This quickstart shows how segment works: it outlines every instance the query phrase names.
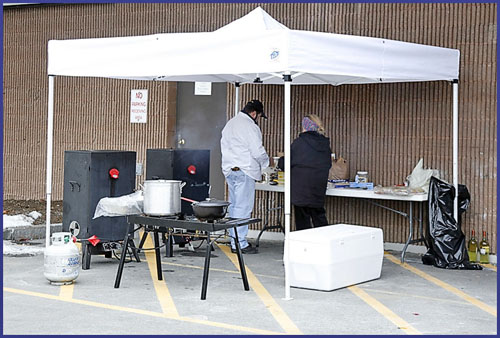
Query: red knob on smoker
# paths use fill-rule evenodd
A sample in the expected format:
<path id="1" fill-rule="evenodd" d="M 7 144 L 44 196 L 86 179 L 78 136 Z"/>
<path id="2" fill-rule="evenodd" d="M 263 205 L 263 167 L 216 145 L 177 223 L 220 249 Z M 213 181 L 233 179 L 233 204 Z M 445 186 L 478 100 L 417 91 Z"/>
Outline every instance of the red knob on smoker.
<path id="1" fill-rule="evenodd" d="M 119 177 L 119 172 L 116 168 L 112 168 L 111 170 L 110 168 L 109 174 L 111 178 L 116 179 Z"/>
<path id="2" fill-rule="evenodd" d="M 196 174 L 196 167 L 194 165 L 190 165 L 187 169 L 189 173 L 193 175 Z"/>

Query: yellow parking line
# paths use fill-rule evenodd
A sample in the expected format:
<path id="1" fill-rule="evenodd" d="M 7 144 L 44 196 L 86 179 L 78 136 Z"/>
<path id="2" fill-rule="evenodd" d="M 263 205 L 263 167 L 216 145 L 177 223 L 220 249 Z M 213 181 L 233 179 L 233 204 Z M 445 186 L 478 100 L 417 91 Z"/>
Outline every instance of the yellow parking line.
<path id="1" fill-rule="evenodd" d="M 467 302 L 460 300 L 453 300 L 434 297 L 430 297 L 412 294 L 396 292 L 393 292 L 389 291 L 370 288 L 365 287 L 364 290 L 371 293 L 373 292 L 376 293 L 381 293 L 389 295 L 393 295 L 397 297 L 401 297 L 410 298 L 408 297 L 424 299 L 441 302 L 447 303 L 462 304 L 468 304 Z"/>
<path id="2" fill-rule="evenodd" d="M 302 333 L 283 310 L 281 308 L 248 267 L 245 266 L 248 280 L 252 288 L 259 297 L 263 302 L 267 309 L 268 309 L 279 324 L 285 331 L 288 334 L 302 334 Z M 228 257 L 232 262 L 239 270 L 239 265 L 238 260 L 236 254 L 232 254 L 228 246 L 224 245 L 220 245 L 216 243 L 219 247 Z"/>
<path id="3" fill-rule="evenodd" d="M 74 287 L 74 282 L 71 284 L 65 285 L 61 285 L 60 290 L 59 296 L 66 299 L 70 299 L 73 297 Z M 77 247 L 79 251 L 79 252 L 81 256 L 81 244 L 80 242 L 76 242 L 75 244 Z"/>
<path id="4" fill-rule="evenodd" d="M 8 292 L 25 295 L 60 301 L 89 306 L 131 313 L 163 318 L 179 321 L 216 327 L 252 333 L 255 334 L 271 335 L 282 334 L 282 333 L 271 331 L 235 325 L 223 323 L 178 316 L 174 316 L 164 313 L 155 312 L 151 311 L 106 304 L 86 300 L 74 299 L 68 299 L 53 295 L 16 289 L 5 287 L 3 287 L 4 292 Z"/>
<path id="5" fill-rule="evenodd" d="M 73 295 L 74 287 L 74 283 L 67 285 L 62 285 L 60 288 L 60 290 L 59 297 L 67 299 L 72 299 Z"/>
<path id="6" fill-rule="evenodd" d="M 176 263 L 162 261 L 162 264 L 174 266 L 190 268 L 197 269 L 204 269 L 204 267 L 202 266 L 189 265 Z M 229 273 L 236 274 L 240 274 L 239 269 L 238 271 L 234 270 L 230 270 L 215 268 L 210 268 L 209 271 L 215 271 Z M 265 277 L 269 278 L 278 279 L 283 279 L 283 277 L 281 276 L 276 276 L 260 274 L 254 274 L 257 276 Z"/>
<path id="7" fill-rule="evenodd" d="M 160 303 L 162 309 L 164 313 L 170 316 L 175 317 L 179 316 L 177 309 L 166 284 L 166 281 L 162 281 L 158 280 L 157 272 L 155 250 L 144 250 L 149 269 L 156 293 L 158 299 Z M 143 247 L 150 248 L 154 247 L 153 241 L 152 241 L 150 236 L 148 235 Z M 142 238 L 143 232 L 141 231 L 140 237 Z"/>
<path id="8" fill-rule="evenodd" d="M 373 297 L 368 294 L 360 288 L 356 286 L 349 286 L 348 289 L 360 298 L 394 324 L 400 329 L 409 334 L 418 335 L 423 334 L 417 330 L 413 327 L 407 322 L 393 312 L 388 308 Z"/>
<path id="9" fill-rule="evenodd" d="M 472 297 L 460 290 L 430 275 L 416 268 L 405 263 L 401 263 L 399 259 L 390 254 L 386 253 L 383 255 L 388 259 L 394 263 L 399 265 L 406 269 L 431 282 L 441 287 L 463 299 L 479 308 L 484 311 L 496 317 L 497 315 L 497 310 L 491 306 L 488 305 Z"/>
<path id="10" fill-rule="evenodd" d="M 486 268 L 491 269 L 495 271 L 497 271 L 497 267 L 491 264 L 479 264 L 482 266 Z"/>

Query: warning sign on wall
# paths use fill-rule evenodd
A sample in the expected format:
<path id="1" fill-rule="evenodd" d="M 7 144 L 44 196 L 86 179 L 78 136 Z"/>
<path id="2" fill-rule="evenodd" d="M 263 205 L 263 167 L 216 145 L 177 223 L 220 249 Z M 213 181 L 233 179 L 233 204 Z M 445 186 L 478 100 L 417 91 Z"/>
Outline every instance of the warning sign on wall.
<path id="1" fill-rule="evenodd" d="M 211 95 L 211 82 L 195 82 L 195 91 L 194 95 Z"/>
<path id="2" fill-rule="evenodd" d="M 147 123 L 147 112 L 148 94 L 148 90 L 131 90 L 131 95 L 130 118 L 130 123 Z"/>

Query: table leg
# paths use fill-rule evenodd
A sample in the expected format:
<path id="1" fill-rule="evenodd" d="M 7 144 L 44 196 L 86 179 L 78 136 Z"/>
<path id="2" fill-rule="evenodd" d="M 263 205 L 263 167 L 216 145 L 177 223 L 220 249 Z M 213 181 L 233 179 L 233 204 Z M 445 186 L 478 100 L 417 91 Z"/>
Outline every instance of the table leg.
<path id="1" fill-rule="evenodd" d="M 173 257 L 173 236 L 170 231 L 170 229 L 168 229 L 167 232 L 167 236 L 166 253 L 166 257 Z"/>
<path id="2" fill-rule="evenodd" d="M 211 247 L 210 234 L 207 234 L 207 245 L 205 259 L 203 277 L 202 281 L 202 285 L 201 300 L 205 300 L 206 298 L 207 289 L 209 272 L 210 261 L 211 253 Z"/>
<path id="3" fill-rule="evenodd" d="M 90 245 L 88 241 L 84 241 L 83 245 L 82 246 L 82 269 L 85 270 L 89 269 L 90 268 L 91 254 L 90 249 L 91 251 Z"/>
<path id="4" fill-rule="evenodd" d="M 133 254 L 137 262 L 141 262 L 140 260 L 139 253 L 138 255 L 139 251 L 137 248 L 136 248 L 133 240 L 130 241 L 130 246 Z"/>
<path id="5" fill-rule="evenodd" d="M 162 274 L 161 259 L 159 245 L 159 235 L 157 230 L 154 230 L 153 236 L 154 238 L 155 252 L 156 260 L 157 272 L 158 280 L 162 280 Z"/>
<path id="6" fill-rule="evenodd" d="M 423 202 L 420 204 L 419 213 L 419 227 L 421 239 L 424 243 L 427 248 L 429 248 L 429 246 L 426 239 L 424 234 L 423 223 L 423 212 L 425 204 L 425 202 Z"/>
<path id="7" fill-rule="evenodd" d="M 126 255 L 128 247 L 129 241 L 129 234 L 128 232 L 125 236 L 123 243 L 124 242 L 122 249 L 120 261 L 116 277 L 115 282 L 114 288 L 119 288 L 120 283 L 124 265 Z"/>
<path id="8" fill-rule="evenodd" d="M 173 257 L 174 238 L 173 231 L 174 230 L 170 231 L 170 228 L 169 230 L 169 240 L 170 238 L 169 247 L 169 257 Z"/>
<path id="9" fill-rule="evenodd" d="M 261 231 L 260 231 L 256 241 L 256 247 L 259 247 L 260 238 L 265 230 L 268 228 L 269 220 L 269 216 L 271 208 L 271 204 L 269 196 L 269 191 L 266 191 L 267 207 L 267 208 L 264 213 L 264 225 Z"/>
<path id="10" fill-rule="evenodd" d="M 147 238 L 148 234 L 148 232 L 146 231 L 144 231 L 143 235 L 139 244 L 138 251 L 139 252 L 140 252 L 140 248 L 141 250 Z"/>
<path id="11" fill-rule="evenodd" d="M 267 205 L 267 209 L 264 214 L 264 226 L 261 231 L 260 231 L 256 241 L 256 247 L 259 247 L 260 238 L 262 235 L 264 231 L 274 229 L 280 229 L 285 234 L 285 230 L 281 224 L 281 212 L 278 212 L 277 217 L 277 223 L 278 225 L 269 226 L 269 215 L 270 215 L 272 211 L 280 210 L 283 208 L 279 206 L 272 208 L 271 205 L 271 200 L 269 197 L 269 191 L 266 191 Z M 280 195 L 277 200 L 278 200 L 278 205 L 282 205 L 280 199 Z"/>
<path id="12" fill-rule="evenodd" d="M 409 220 L 409 226 L 410 230 L 408 239 L 406 242 L 401 254 L 401 262 L 404 263 L 404 259 L 407 248 L 412 239 L 413 235 L 413 201 L 410 201 Z"/>
<path id="13" fill-rule="evenodd" d="M 238 260 L 241 273 L 245 290 L 249 292 L 249 286 L 247 277 L 243 257 L 239 243 L 239 241 L 236 226 L 234 227 L 235 241 L 235 242 Z"/>
<path id="14" fill-rule="evenodd" d="M 167 238 L 164 232 L 161 232 L 161 240 L 162 242 L 165 246 L 166 250 L 165 257 L 168 257 L 168 253 Z"/>

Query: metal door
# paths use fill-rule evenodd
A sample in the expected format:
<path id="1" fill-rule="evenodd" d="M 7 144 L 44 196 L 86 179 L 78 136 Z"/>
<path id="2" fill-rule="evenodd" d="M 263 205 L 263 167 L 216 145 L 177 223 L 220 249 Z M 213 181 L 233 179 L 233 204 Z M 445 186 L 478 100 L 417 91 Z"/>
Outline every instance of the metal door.
<path id="1" fill-rule="evenodd" d="M 176 119 L 177 143 L 177 149 L 210 149 L 210 180 L 211 188 L 210 197 L 220 199 L 224 199 L 224 178 L 221 168 L 221 157 L 220 144 L 221 132 L 226 122 L 226 112 L 227 92 L 226 83 L 212 83 L 211 95 L 194 95 L 195 84 L 178 82 L 177 87 L 177 115 Z"/>

